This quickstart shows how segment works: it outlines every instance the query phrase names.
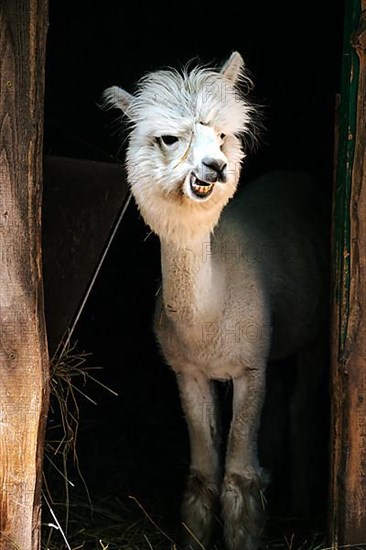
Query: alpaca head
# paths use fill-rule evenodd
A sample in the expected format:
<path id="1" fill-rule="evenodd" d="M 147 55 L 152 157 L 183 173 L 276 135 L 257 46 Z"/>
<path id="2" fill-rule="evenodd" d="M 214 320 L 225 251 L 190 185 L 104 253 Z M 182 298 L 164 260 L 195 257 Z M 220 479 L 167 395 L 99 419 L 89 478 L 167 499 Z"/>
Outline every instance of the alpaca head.
<path id="1" fill-rule="evenodd" d="M 240 166 L 244 155 L 240 137 L 249 130 L 252 107 L 240 96 L 239 85 L 244 76 L 244 63 L 239 53 L 235 52 L 219 71 L 198 67 L 180 72 L 173 70 L 161 70 L 147 74 L 139 83 L 136 94 L 132 95 L 116 86 L 104 91 L 104 106 L 120 108 L 130 121 L 131 129 L 127 154 L 128 181 L 135 199 L 145 221 L 162 239 L 182 245 L 203 237 L 211 232 L 219 219 L 222 209 L 235 192 L 240 174 Z"/>

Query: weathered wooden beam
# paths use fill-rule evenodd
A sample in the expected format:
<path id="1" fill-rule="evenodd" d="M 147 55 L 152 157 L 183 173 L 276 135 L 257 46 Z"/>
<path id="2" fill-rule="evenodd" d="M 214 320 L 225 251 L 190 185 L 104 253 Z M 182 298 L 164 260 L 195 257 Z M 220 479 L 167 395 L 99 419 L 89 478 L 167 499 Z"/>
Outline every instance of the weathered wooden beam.
<path id="1" fill-rule="evenodd" d="M 47 0 L 1 0 L 0 5 L 0 550 L 34 550 L 40 548 L 40 506 L 44 433 L 48 404 L 48 359 L 44 318 L 41 266 L 41 197 L 45 47 L 47 26 Z"/>
<path id="2" fill-rule="evenodd" d="M 342 86 L 340 104 L 338 156 L 334 200 L 334 225 L 333 262 L 334 266 L 332 332 L 332 469 L 329 528 L 332 545 L 336 547 L 343 545 L 366 545 L 366 61 L 365 57 L 366 41 L 366 1 L 348 0 L 346 6 L 345 38 Z"/>

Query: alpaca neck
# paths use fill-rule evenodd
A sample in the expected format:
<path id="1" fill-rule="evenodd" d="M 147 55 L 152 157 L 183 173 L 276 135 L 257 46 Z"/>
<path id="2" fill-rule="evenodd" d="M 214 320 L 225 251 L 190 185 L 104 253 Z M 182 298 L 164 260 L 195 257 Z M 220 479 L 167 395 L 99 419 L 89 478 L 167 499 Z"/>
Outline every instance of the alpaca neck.
<path id="1" fill-rule="evenodd" d="M 215 278 L 211 253 L 211 239 L 209 233 L 207 236 L 189 244 L 180 246 L 170 242 L 161 241 L 161 254 L 163 285 L 163 303 L 167 314 L 176 319 L 183 319 L 188 322 L 193 322 L 211 310 L 213 306 L 213 296 L 218 295 L 217 289 L 213 289 Z"/>

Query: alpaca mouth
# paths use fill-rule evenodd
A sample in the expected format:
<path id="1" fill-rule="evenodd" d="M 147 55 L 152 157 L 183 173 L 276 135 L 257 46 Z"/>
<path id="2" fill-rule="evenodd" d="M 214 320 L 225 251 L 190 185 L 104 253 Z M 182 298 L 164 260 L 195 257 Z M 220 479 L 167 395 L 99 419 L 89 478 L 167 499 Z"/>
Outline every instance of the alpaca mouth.
<path id="1" fill-rule="evenodd" d="M 192 192 L 196 197 L 201 198 L 205 198 L 209 196 L 212 192 L 214 187 L 214 183 L 210 182 L 206 182 L 199 179 L 197 177 L 193 172 L 190 177 L 190 188 Z"/>

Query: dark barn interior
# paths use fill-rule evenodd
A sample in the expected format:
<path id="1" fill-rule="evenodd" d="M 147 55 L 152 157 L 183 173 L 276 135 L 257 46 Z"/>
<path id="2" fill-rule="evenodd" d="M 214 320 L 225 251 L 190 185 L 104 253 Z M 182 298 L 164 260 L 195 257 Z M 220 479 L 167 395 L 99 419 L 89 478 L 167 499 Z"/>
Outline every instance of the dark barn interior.
<path id="1" fill-rule="evenodd" d="M 252 100 L 261 107 L 263 127 L 257 148 L 249 151 L 242 173 L 242 183 L 273 168 L 285 168 L 309 172 L 316 180 L 321 194 L 326 194 L 330 208 L 332 189 L 335 103 L 340 84 L 344 2 L 325 2 L 319 12 L 319 3 L 312 0 L 297 9 L 289 2 L 275 3 L 233 2 L 223 11 L 206 2 L 187 2 L 180 6 L 140 3 L 63 1 L 50 0 L 49 26 L 47 47 L 44 150 L 46 155 L 101 162 L 122 164 L 125 147 L 122 119 L 117 120 L 118 112 L 102 112 L 97 105 L 104 88 L 116 84 L 129 90 L 145 72 L 165 66 L 178 66 L 193 58 L 206 63 L 222 63 L 234 49 L 243 55 L 254 84 Z M 75 487 L 68 487 L 70 542 L 86 541 L 83 548 L 102 548 L 96 541 L 107 542 L 108 524 L 130 521 L 131 525 L 143 518 L 149 524 L 146 513 L 174 540 L 179 516 L 179 503 L 189 462 L 189 444 L 174 377 L 163 361 L 155 343 L 151 328 L 155 295 L 159 287 L 160 263 L 158 238 L 148 232 L 132 200 L 113 239 L 72 337 L 76 353 L 87 352 L 86 367 L 98 367 L 91 374 L 119 395 L 114 395 L 90 379 L 85 386 L 82 375 L 74 383 L 88 398 L 76 392 L 79 413 L 77 447 L 78 464 L 94 506 L 94 530 L 81 532 L 76 522 L 82 508 L 89 513 L 87 492 L 71 456 L 68 475 Z M 312 537 L 326 529 L 329 401 L 327 379 L 323 381 L 321 394 L 311 396 L 311 420 L 317 427 L 308 452 L 310 474 L 307 494 L 300 490 L 296 498 L 296 474 L 291 474 L 290 430 L 288 423 L 289 397 L 297 380 L 293 357 L 269 367 L 268 398 L 265 408 L 261 433 L 262 462 L 270 471 L 272 484 L 267 496 L 269 513 L 268 546 L 290 547 L 311 546 Z M 46 475 L 51 492 L 59 504 L 65 498 L 63 477 L 46 461 Z M 158 546 L 142 540 L 129 546 L 116 542 L 111 534 L 108 548 L 173 548 L 167 538 Z M 49 417 L 50 430 L 59 422 L 55 405 Z M 77 199 L 88 206 L 90 198 L 87 186 Z M 64 547 L 60 534 L 52 532 L 55 548 Z M 223 402 L 229 399 L 230 385 L 221 388 Z M 99 228 L 94 223 L 88 239 L 92 242 Z M 63 506 L 53 507 L 63 522 Z M 58 234 L 59 249 L 69 244 Z M 116 211 L 104 216 L 113 225 Z M 51 459 L 62 469 L 63 457 Z M 55 309 L 48 312 L 48 321 L 59 313 Z M 112 510 L 103 516 L 102 506 Z M 123 166 L 120 185 L 124 185 Z M 80 265 L 88 260 L 80 256 Z"/>

